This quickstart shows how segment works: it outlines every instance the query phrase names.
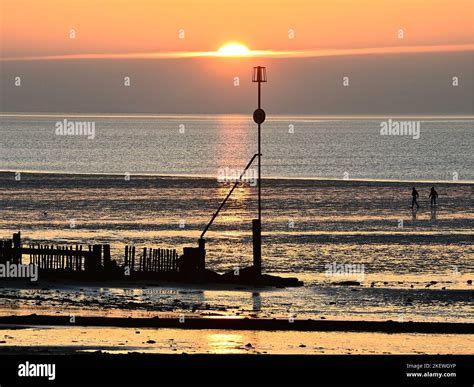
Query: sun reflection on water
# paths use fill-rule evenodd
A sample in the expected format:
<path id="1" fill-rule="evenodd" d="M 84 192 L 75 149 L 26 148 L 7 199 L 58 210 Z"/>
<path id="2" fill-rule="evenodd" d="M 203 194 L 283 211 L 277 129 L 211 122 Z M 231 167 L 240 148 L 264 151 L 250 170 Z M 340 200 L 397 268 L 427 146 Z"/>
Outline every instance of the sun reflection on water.
<path id="1" fill-rule="evenodd" d="M 229 334 L 220 333 L 216 334 L 208 334 L 207 337 L 208 346 L 211 353 L 225 354 L 238 353 L 242 351 L 241 348 L 244 344 L 243 341 L 243 336 L 238 334 Z"/>

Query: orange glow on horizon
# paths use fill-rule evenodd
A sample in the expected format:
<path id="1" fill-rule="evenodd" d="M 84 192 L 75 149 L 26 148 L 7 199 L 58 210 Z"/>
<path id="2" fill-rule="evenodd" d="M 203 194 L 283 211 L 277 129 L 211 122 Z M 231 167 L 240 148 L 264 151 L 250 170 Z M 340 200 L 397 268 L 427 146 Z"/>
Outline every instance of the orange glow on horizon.
<path id="1" fill-rule="evenodd" d="M 464 45 L 474 43 L 474 26 L 472 22 L 473 0 L 453 0 L 444 2 L 436 0 L 311 0 L 300 0 L 297 6 L 290 0 L 273 1 L 269 0 L 252 1 L 242 0 L 238 4 L 216 0 L 99 0 L 64 1 L 58 0 L 0 0 L 0 7 L 3 15 L 0 36 L 3 58 L 59 56 L 91 54 L 104 55 L 119 53 L 158 53 L 165 56 L 169 53 L 203 53 L 190 56 L 235 56 L 228 52 L 211 51 L 225 42 L 236 39 L 249 47 L 273 50 L 269 52 L 246 52 L 240 48 L 235 52 L 249 56 L 262 55 L 271 56 L 273 52 L 303 52 L 319 50 L 353 50 L 370 47 L 375 49 L 398 46 L 422 47 L 427 46 Z M 398 30 L 404 30 L 404 39 L 399 38 Z M 75 39 L 70 38 L 70 30 L 75 31 Z"/>
<path id="2" fill-rule="evenodd" d="M 474 43 L 470 44 L 453 45 L 411 46 L 399 46 L 346 49 L 324 49 L 289 51 L 255 50 L 250 50 L 244 46 L 240 47 L 228 47 L 225 45 L 217 51 L 161 52 L 127 53 L 93 53 L 77 54 L 34 56 L 0 57 L 0 62 L 5 61 L 42 61 L 104 59 L 171 59 L 209 57 L 238 58 L 239 57 L 263 57 L 286 58 L 301 58 L 366 55 L 414 54 L 419 53 L 454 52 L 459 52 L 474 51 Z"/>

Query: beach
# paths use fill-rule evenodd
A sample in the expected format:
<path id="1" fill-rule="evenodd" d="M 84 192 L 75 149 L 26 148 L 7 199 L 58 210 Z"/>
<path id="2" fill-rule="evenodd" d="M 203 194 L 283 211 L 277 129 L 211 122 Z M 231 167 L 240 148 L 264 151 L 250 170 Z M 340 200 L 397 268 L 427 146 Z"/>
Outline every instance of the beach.
<path id="1" fill-rule="evenodd" d="M 393 182 L 266 179 L 264 183 L 266 199 L 264 210 L 263 271 L 282 276 L 296 276 L 305 283 L 301 288 L 254 288 L 249 286 L 189 285 L 170 283 L 63 283 L 42 281 L 33 282 L 3 281 L 0 290 L 0 316 L 54 316 L 140 318 L 262 319 L 397 322 L 473 323 L 473 257 L 472 230 L 474 222 L 472 184 L 436 184 L 441 199 L 434 219 L 425 199 L 414 220 L 409 204 L 410 183 Z M 21 230 L 24 241 L 41 243 L 53 240 L 57 243 L 111 243 L 112 259 L 122 262 L 124 245 L 173 247 L 181 251 L 184 246 L 195 246 L 200 233 L 220 199 L 227 192 L 228 184 L 208 178 L 153 176 L 136 176 L 129 181 L 110 175 L 24 174 L 19 185 L 10 173 L 0 173 L 2 216 L 0 223 L 0 237 L 11 237 L 12 232 Z M 176 340 L 185 342 L 193 330 L 164 328 L 147 328 L 159 346 L 134 342 L 126 349 L 112 340 L 97 338 L 104 329 L 110 329 L 113 335 L 133 336 L 127 328 L 87 328 L 87 341 L 75 343 L 69 340 L 80 327 L 60 326 L 47 328 L 24 322 L 29 327 L 11 335 L 8 324 L 3 326 L 1 335 L 14 337 L 1 344 L 2 351 L 28 351 L 26 343 L 54 348 L 59 343 L 47 337 L 59 335 L 63 351 L 89 350 L 161 352 L 174 351 L 163 344 L 163 331 Z M 251 263 L 250 225 L 253 187 L 243 185 L 237 189 L 235 198 L 208 234 L 206 266 L 221 273 Z M 444 335 L 440 333 L 398 332 L 398 347 L 380 340 L 383 332 L 343 332 L 355 341 L 358 336 L 367 343 L 360 353 L 413 353 L 416 347 L 420 353 L 469 353 L 462 340 L 472 340 L 472 335 Z M 307 353 L 314 349 L 314 344 L 323 337 L 327 344 L 320 350 L 329 353 L 350 353 L 354 347 L 337 345 L 340 335 L 330 332 L 273 331 L 266 334 L 253 330 L 254 334 L 278 345 L 252 345 L 251 331 L 239 332 L 244 345 L 227 343 L 230 352 Z M 180 348 L 184 353 L 220 352 L 203 339 L 190 348 L 184 344 Z M 205 326 L 198 337 L 233 334 L 230 328 L 207 332 Z M 418 183 L 418 191 L 429 191 L 430 183 Z M 337 265 L 344 265 L 357 270 L 338 272 Z M 293 347 L 286 346 L 288 335 L 294 335 Z M 75 219 L 75 227 L 70 227 L 70 219 Z M 424 345 L 426 335 L 430 337 L 429 344 Z M 179 227 L 182 217 L 186 227 Z M 245 348 L 249 341 L 254 349 Z"/>
<path id="2" fill-rule="evenodd" d="M 114 1 L 0 0 L 3 13 L 0 96 L 0 386 L 51 383 L 61 385 L 308 385 L 472 385 L 474 344 L 474 137 L 472 0 L 376 1 L 308 1 L 126 0 Z"/>
<path id="3" fill-rule="evenodd" d="M 85 354 L 90 353 L 117 354 L 137 353 L 154 354 L 254 354 L 298 354 L 302 355 L 321 354 L 472 354 L 474 335 L 444 334 L 413 334 L 334 332 L 312 332 L 243 330 L 199 330 L 134 328 L 90 327 L 25 327 L 21 329 L 3 328 L 0 332 L 0 350 L 2 354 Z"/>
<path id="4" fill-rule="evenodd" d="M 469 156 L 459 147 L 457 161 L 448 157 L 451 141 L 446 141 L 446 152 L 436 156 L 448 160 L 443 170 L 433 168 L 435 143 L 424 143 L 410 161 L 425 171 L 422 177 L 412 173 L 410 167 L 388 168 L 386 162 L 395 163 L 401 156 L 387 148 L 370 148 L 354 159 L 328 128 L 351 131 L 363 147 L 377 121 L 370 120 L 320 121 L 298 118 L 302 130 L 315 140 L 338 145 L 322 148 L 325 162 L 334 163 L 329 169 L 318 163 L 318 153 L 302 152 L 297 163 L 288 151 L 267 139 L 270 156 L 264 161 L 263 198 L 263 273 L 299 278 L 305 286 L 294 288 L 176 284 L 169 281 L 86 283 L 44 281 L 40 276 L 37 282 L 2 281 L 0 289 L 0 316 L 67 316 L 95 318 L 227 319 L 370 322 L 473 324 L 474 305 L 472 282 L 474 275 L 474 196 Z M 202 135 L 185 137 L 201 150 L 177 161 L 181 139 L 170 129 L 179 118 L 99 118 L 97 127 L 102 153 L 88 153 L 87 138 L 80 148 L 70 148 L 70 154 L 54 151 L 68 146 L 65 138 L 51 138 L 44 148 L 32 153 L 37 139 L 48 135 L 48 123 L 56 118 L 8 118 L 5 126 L 8 145 L 16 129 L 26 141 L 25 149 L 16 149 L 12 141 L 2 154 L 2 166 L 10 171 L 0 172 L 0 238 L 8 238 L 20 230 L 24 244 L 110 244 L 112 259 L 123 265 L 125 246 L 177 249 L 196 246 L 199 236 L 233 183 L 217 179 L 219 168 L 243 167 L 247 161 L 225 143 L 222 152 L 236 156 L 223 162 L 218 153 L 207 159 L 206 142 L 219 141 L 220 131 L 232 129 L 235 143 L 249 151 L 252 137 L 247 121 L 239 117 L 227 117 L 221 121 L 214 117 L 187 117 Z M 250 181 L 240 184 L 206 236 L 206 267 L 219 273 L 234 271 L 252 264 L 251 220 L 256 214 L 256 186 Z M 286 336 L 295 334 L 295 341 L 327 340 L 327 353 L 349 353 L 354 348 L 330 344 L 341 334 L 371 342 L 362 352 L 414 353 L 415 349 L 427 353 L 464 353 L 469 346 L 461 345 L 462 340 L 472 340 L 472 336 L 451 334 L 449 347 L 440 332 L 397 332 L 399 347 L 383 345 L 383 332 L 333 332 L 331 327 L 324 332 L 279 331 L 254 333 L 282 345 L 254 347 L 270 353 L 306 353 L 316 346 L 285 348 Z M 97 333 L 109 328 L 114 335 L 129 335 L 127 327 L 88 327 L 90 342 L 72 343 L 69 339 L 77 329 L 69 326 L 43 327 L 29 323 L 29 329 L 19 329 L 16 336 L 9 334 L 10 325 L 4 326 L 0 335 L 15 337 L 0 344 L 3 351 L 26 349 L 27 345 L 54 347 L 58 342 L 48 340 L 46 332 L 58 332 L 63 350 L 86 348 L 119 350 L 117 342 L 99 344 Z M 147 128 L 148 137 L 134 139 L 141 148 L 155 139 L 161 153 L 171 151 L 151 168 L 148 159 L 137 159 L 128 147 L 122 163 L 109 163 L 103 156 L 115 157 L 113 150 L 134 138 L 136 125 Z M 436 137 L 464 135 L 471 121 L 430 120 L 426 124 Z M 192 334 L 192 330 L 157 327 L 148 329 L 162 339 L 162 332 L 170 330 L 175 339 Z M 191 348 L 183 346 L 183 352 L 219 352 L 204 340 Z M 420 194 L 420 210 L 411 211 L 411 188 L 415 185 Z M 291 119 L 284 117 L 273 121 L 279 137 Z M 438 206 L 431 209 L 428 194 L 433 185 L 439 193 Z M 129 346 L 131 351 L 163 351 L 140 343 Z M 250 331 L 241 331 L 242 341 L 250 342 Z M 232 327 L 209 334 L 230 334 Z M 455 180 L 449 170 L 458 171 L 461 179 Z M 293 137 L 295 147 L 302 137 Z M 344 177 L 344 170 L 355 171 Z M 308 340 L 298 338 L 308 333 Z"/>

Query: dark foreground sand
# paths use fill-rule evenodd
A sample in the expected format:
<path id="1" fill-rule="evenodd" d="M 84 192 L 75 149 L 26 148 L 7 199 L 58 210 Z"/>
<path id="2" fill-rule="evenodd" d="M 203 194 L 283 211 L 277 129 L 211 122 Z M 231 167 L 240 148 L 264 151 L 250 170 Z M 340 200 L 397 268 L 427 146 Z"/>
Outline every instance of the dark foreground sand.
<path id="1" fill-rule="evenodd" d="M 474 323 L 411 322 L 381 321 L 375 321 L 307 320 L 259 319 L 237 318 L 139 318 L 76 316 L 72 322 L 69 316 L 34 315 L 25 316 L 0 316 L 0 324 L 15 326 L 54 326 L 119 327 L 170 328 L 199 330 L 200 329 L 242 330 L 277 331 L 319 331 L 324 332 L 335 331 L 358 332 L 417 333 L 474 334 Z"/>
<path id="2" fill-rule="evenodd" d="M 311 355 L 326 354 L 472 354 L 474 346 L 474 334 L 449 334 L 360 332 L 279 331 L 215 329 L 201 329 L 118 327 L 46 326 L 31 326 L 15 327 L 1 326 L 0 331 L 0 355 L 33 355 L 96 354 L 130 354 L 134 353 L 155 354 L 289 354 Z"/>

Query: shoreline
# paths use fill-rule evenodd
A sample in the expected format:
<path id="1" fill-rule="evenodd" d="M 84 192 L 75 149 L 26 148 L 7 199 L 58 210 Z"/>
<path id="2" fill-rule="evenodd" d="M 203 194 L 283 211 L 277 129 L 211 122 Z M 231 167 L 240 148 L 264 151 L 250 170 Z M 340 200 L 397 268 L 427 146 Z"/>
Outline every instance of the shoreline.
<path id="1" fill-rule="evenodd" d="M 232 330 L 275 331 L 326 332 L 413 333 L 452 334 L 474 334 L 474 323 L 419 322 L 398 322 L 391 320 L 384 321 L 316 320 L 262 319 L 236 318 L 232 319 L 226 318 L 161 318 L 101 317 L 79 316 L 71 323 L 71 316 L 60 316 L 31 314 L 24 316 L 0 316 L 0 329 L 17 329 L 35 326 L 104 327 L 137 328 L 175 328 L 189 330 Z"/>
<path id="2" fill-rule="evenodd" d="M 347 185 L 354 183 L 393 184 L 393 185 L 406 184 L 434 184 L 457 185 L 474 185 L 474 180 L 412 180 L 388 179 L 355 178 L 351 179 L 325 177 L 300 177 L 278 176 L 262 177 L 262 181 L 290 181 L 313 182 L 326 182 Z M 113 172 L 96 172 L 90 173 L 67 171 L 24 170 L 0 169 L 0 176 L 3 175 L 19 173 L 23 175 L 40 175 L 86 177 L 101 177 L 106 178 L 119 177 L 123 177 L 125 173 Z M 217 176 L 205 174 L 182 174 L 146 173 L 140 172 L 138 173 L 130 173 L 130 177 L 141 178 L 177 179 L 196 180 L 217 180 Z"/>

